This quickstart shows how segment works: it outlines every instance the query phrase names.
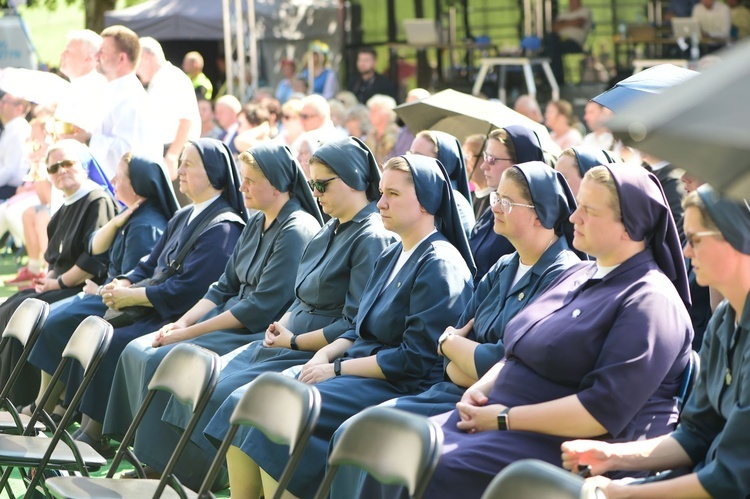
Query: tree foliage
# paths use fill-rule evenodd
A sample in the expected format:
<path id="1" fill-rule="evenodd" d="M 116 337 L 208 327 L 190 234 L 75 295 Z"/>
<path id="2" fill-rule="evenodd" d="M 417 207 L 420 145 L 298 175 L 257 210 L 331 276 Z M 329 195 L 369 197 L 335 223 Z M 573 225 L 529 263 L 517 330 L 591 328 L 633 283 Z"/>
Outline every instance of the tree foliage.
<path id="1" fill-rule="evenodd" d="M 45 8 L 51 11 L 55 11 L 61 1 L 68 5 L 80 5 L 84 7 L 85 11 L 85 27 L 96 32 L 101 32 L 104 26 L 104 13 L 109 10 L 114 10 L 117 6 L 119 0 L 27 0 L 28 7 L 38 7 Z M 124 0 L 119 3 L 129 6 L 141 3 L 146 0 Z M 0 0 L 0 8 L 9 8 L 8 0 Z"/>

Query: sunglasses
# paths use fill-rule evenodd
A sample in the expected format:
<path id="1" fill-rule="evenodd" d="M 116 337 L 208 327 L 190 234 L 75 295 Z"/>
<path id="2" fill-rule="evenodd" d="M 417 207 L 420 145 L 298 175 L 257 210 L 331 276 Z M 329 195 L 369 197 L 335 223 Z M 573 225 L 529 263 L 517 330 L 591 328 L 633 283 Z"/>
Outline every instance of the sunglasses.
<path id="1" fill-rule="evenodd" d="M 47 166 L 47 172 L 52 175 L 57 173 L 60 168 L 69 168 L 75 165 L 77 162 L 70 160 L 63 160 L 54 164 Z"/>
<path id="2" fill-rule="evenodd" d="M 341 177 L 333 177 L 328 179 L 322 180 L 308 180 L 308 184 L 311 190 L 317 190 L 320 194 L 325 193 L 327 184 L 336 179 L 338 179 Z"/>
<path id="3" fill-rule="evenodd" d="M 486 161 L 489 165 L 494 166 L 497 160 L 498 161 L 502 160 L 509 161 L 514 161 L 510 158 L 503 158 L 495 157 L 484 152 L 483 155 L 484 161 Z"/>

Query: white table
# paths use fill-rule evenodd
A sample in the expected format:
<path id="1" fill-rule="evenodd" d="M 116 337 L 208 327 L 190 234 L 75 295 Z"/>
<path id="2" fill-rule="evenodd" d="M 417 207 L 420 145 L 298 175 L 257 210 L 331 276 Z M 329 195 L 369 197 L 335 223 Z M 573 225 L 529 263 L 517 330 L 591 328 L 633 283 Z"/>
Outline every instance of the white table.
<path id="1" fill-rule="evenodd" d="M 541 66 L 552 90 L 552 100 L 559 100 L 560 93 L 558 84 L 551 69 L 549 58 L 509 57 L 480 58 L 480 68 L 472 90 L 472 95 L 479 95 L 483 84 L 489 69 L 495 66 L 500 66 L 499 79 L 499 88 L 498 97 L 504 103 L 506 103 L 506 92 L 505 88 L 506 78 L 506 68 L 509 66 L 520 66 L 523 70 L 526 85 L 528 94 L 535 98 L 536 96 L 536 85 L 534 79 L 532 68 L 534 66 Z"/>

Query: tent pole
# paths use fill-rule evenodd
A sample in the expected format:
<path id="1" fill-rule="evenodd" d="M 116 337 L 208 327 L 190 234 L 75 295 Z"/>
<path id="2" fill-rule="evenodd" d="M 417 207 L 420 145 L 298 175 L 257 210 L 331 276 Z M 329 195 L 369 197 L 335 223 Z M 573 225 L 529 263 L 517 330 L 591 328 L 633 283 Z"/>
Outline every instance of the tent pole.
<path id="1" fill-rule="evenodd" d="M 237 50 L 237 56 L 238 66 L 237 70 L 238 76 L 238 97 L 243 106 L 246 102 L 246 67 L 245 46 L 242 11 L 242 0 L 235 0 L 235 34 Z"/>
<path id="2" fill-rule="evenodd" d="M 257 36 L 255 10 L 255 0 L 247 0 L 247 17 L 248 29 L 249 51 L 249 59 L 251 79 L 251 89 L 257 89 L 259 86 L 259 73 L 258 69 L 259 65 L 257 45 Z"/>
<path id="3" fill-rule="evenodd" d="M 229 0 L 222 0 L 222 14 L 223 20 L 224 42 L 225 75 L 225 79 L 227 87 L 227 92 L 230 96 L 234 94 L 234 73 L 233 56 L 231 36 L 230 7 Z"/>

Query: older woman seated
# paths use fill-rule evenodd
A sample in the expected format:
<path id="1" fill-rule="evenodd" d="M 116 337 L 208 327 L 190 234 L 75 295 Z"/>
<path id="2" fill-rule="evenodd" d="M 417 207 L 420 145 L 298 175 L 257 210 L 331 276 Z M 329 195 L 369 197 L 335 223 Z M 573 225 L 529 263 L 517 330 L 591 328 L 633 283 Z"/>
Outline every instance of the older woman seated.
<path id="1" fill-rule="evenodd" d="M 130 306 L 142 306 L 149 312 L 128 325 L 116 327 L 112 342 L 104 359 L 81 402 L 81 411 L 84 415 L 78 439 L 98 447 L 101 436 L 101 427 L 118 357 L 130 341 L 177 318 L 194 304 L 221 274 L 240 236 L 247 215 L 238 191 L 239 177 L 227 147 L 216 139 L 198 139 L 187 143 L 183 150 L 178 171 L 180 190 L 192 200 L 193 204 L 181 209 L 170 221 L 166 230 L 147 258 L 141 260 L 131 272 L 119 276 L 103 287 L 101 293 L 104 304 L 111 308 L 127 310 Z M 77 386 L 82 374 L 81 369 L 72 369 L 67 381 L 68 388 Z M 177 254 L 184 252 L 185 256 L 178 269 L 172 269 L 172 263 Z M 161 274 L 169 276 L 159 282 L 148 280 Z M 192 245 L 188 245 L 194 235 Z"/>
<path id="2" fill-rule="evenodd" d="M 115 200 L 99 185 L 90 178 L 98 176 L 89 172 L 97 171 L 103 176 L 96 162 L 83 144 L 72 140 L 64 140 L 50 147 L 47 156 L 47 171 L 54 187 L 63 192 L 63 204 L 50 220 L 47 230 L 49 242 L 45 257 L 50 269 L 45 277 L 36 281 L 34 289 L 18 292 L 0 305 L 0 330 L 4 329 L 13 312 L 27 298 L 33 297 L 51 303 L 70 297 L 80 292 L 87 279 L 93 279 L 100 283 L 104 281 L 107 268 L 107 256 L 93 257 L 87 250 L 91 235 L 116 215 Z M 39 381 L 38 371 L 30 368 L 22 375 L 20 383 L 16 383 L 9 397 L 17 403 L 31 403 L 36 395 Z M 4 384 L 21 352 L 20 343 L 15 342 L 3 354 L 0 364 L 0 384 Z"/>
<path id="3" fill-rule="evenodd" d="M 748 410 L 750 399 L 750 362 L 748 358 L 750 319 L 750 215 L 746 202 L 736 202 L 723 199 L 708 185 L 703 185 L 684 199 L 684 230 L 688 242 L 684 256 L 691 258 L 699 284 L 716 288 L 727 298 L 717 309 L 706 330 L 701 351 L 701 369 L 699 379 L 681 414 L 681 421 L 676 431 L 669 435 L 649 440 L 615 444 L 586 440 L 567 442 L 562 446 L 564 468 L 575 469 L 582 465 L 589 465 L 594 475 L 616 470 L 673 470 L 642 481 L 628 484 L 597 477 L 590 479 L 603 487 L 607 498 L 645 498 L 649 497 L 742 499 L 750 496 L 750 414 Z"/>
<path id="4" fill-rule="evenodd" d="M 116 198 L 127 207 L 92 236 L 90 247 L 93 255 L 109 254 L 108 283 L 117 276 L 133 270 L 141 258 L 149 254 L 163 233 L 168 221 L 179 208 L 165 166 L 159 163 L 128 153 L 120 161 L 114 179 Z M 59 307 L 52 311 L 29 357 L 29 362 L 41 370 L 42 381 L 37 399 L 40 399 L 60 361 L 62 352 L 75 329 L 83 319 L 90 315 L 103 316 L 107 310 L 100 295 L 103 287 L 88 279 L 82 293 L 59 303 Z M 45 409 L 51 413 L 58 397 L 50 397 L 49 405 Z"/>
<path id="5" fill-rule="evenodd" d="M 586 173 L 578 195 L 578 207 L 571 217 L 575 228 L 573 245 L 598 260 L 575 265 L 562 273 L 546 291 L 507 324 L 504 336 L 505 358 L 466 392 L 444 424 L 445 442 L 440 462 L 426 493 L 426 497 L 479 497 L 497 472 L 518 459 L 534 457 L 558 465 L 560 444 L 569 437 L 591 437 L 634 440 L 667 433 L 676 420 L 676 393 L 689 357 L 692 332 L 686 306 L 689 302 L 687 279 L 676 229 L 657 179 L 642 169 L 619 165 L 599 166 Z"/>
<path id="6" fill-rule="evenodd" d="M 267 325 L 281 318 L 293 301 L 295 279 L 303 250 L 320 228 L 321 216 L 300 167 L 285 145 L 258 145 L 240 154 L 242 183 L 240 187 L 246 207 L 255 210 L 219 279 L 195 305 L 176 320 L 129 343 L 118 360 L 106 412 L 104 432 L 117 436 L 124 435 L 145 396 L 147 384 L 160 362 L 178 342 L 191 342 L 222 355 L 264 337 Z M 152 404 L 136 435 L 135 452 L 142 460 L 156 470 L 164 469 L 170 456 L 165 450 L 175 448 L 177 436 L 162 423 L 161 416 L 168 399 L 164 396 Z M 99 401 L 102 406 L 107 397 Z"/>

